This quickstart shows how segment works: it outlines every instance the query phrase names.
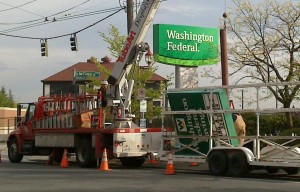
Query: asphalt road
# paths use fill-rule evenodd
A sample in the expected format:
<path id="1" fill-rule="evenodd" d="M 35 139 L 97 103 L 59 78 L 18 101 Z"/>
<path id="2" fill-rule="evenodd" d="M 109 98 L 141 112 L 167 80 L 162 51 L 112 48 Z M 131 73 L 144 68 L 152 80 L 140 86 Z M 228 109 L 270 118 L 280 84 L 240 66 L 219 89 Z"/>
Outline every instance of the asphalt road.
<path id="1" fill-rule="evenodd" d="M 207 165 L 201 165 L 194 167 L 190 167 L 189 164 L 174 162 L 176 175 L 164 175 L 165 171 L 166 163 L 164 162 L 154 165 L 147 163 L 139 169 L 128 169 L 121 166 L 117 160 L 109 161 L 109 167 L 111 170 L 107 172 L 101 171 L 97 168 L 91 168 L 87 169 L 78 167 L 75 163 L 73 157 L 69 158 L 70 167 L 62 169 L 58 163 L 50 166 L 46 166 L 47 157 L 24 157 L 23 163 L 15 164 L 9 163 L 7 157 L 7 149 L 2 149 L 2 163 L 0 163 L 0 192 L 33 192 L 54 191 L 58 192 L 63 191 L 88 191 L 133 192 L 137 191 L 148 192 L 152 191 L 157 192 L 161 191 L 178 192 L 187 191 L 191 192 L 195 191 L 214 192 L 216 191 L 233 192 L 257 192 L 262 191 L 267 192 L 298 191 L 300 184 L 300 176 L 287 177 L 285 173 L 281 173 L 267 176 L 264 171 L 259 171 L 251 174 L 246 178 L 220 177 L 211 176 L 208 172 Z"/>

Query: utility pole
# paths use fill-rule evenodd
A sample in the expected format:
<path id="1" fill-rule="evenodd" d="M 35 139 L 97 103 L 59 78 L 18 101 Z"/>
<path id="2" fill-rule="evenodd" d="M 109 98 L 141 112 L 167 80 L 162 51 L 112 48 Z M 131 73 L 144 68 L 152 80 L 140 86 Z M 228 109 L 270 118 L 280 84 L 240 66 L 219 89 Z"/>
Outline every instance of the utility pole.
<path id="1" fill-rule="evenodd" d="M 128 34 L 129 34 L 133 21 L 133 0 L 127 0 L 127 30 Z"/>
<path id="2" fill-rule="evenodd" d="M 227 14 L 225 13 L 223 14 L 224 20 L 224 27 L 220 30 L 220 34 L 221 54 L 221 62 L 222 80 L 222 85 L 227 86 L 228 86 L 228 62 L 227 49 L 227 45 L 226 28 L 226 22 Z M 228 98 L 229 98 L 229 94 L 228 87 L 226 90 Z"/>

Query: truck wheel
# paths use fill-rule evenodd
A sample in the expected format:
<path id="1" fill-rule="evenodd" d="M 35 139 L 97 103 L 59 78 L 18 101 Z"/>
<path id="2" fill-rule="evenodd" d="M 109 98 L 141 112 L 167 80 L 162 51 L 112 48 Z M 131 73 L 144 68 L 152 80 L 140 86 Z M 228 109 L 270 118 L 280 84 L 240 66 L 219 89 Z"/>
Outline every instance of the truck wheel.
<path id="1" fill-rule="evenodd" d="M 145 161 L 145 157 L 141 156 L 143 157 L 126 157 L 120 158 L 120 163 L 121 161 L 122 165 L 126 167 L 137 168 L 141 166 L 142 166 Z"/>
<path id="2" fill-rule="evenodd" d="M 18 153 L 18 145 L 17 140 L 18 139 L 14 138 L 9 142 L 8 151 L 8 157 L 10 161 L 10 162 L 15 163 L 19 163 L 21 162 L 23 158 L 23 154 Z"/>
<path id="3" fill-rule="evenodd" d="M 280 169 L 277 167 L 267 167 L 265 168 L 266 170 L 269 174 L 273 174 L 278 173 Z"/>
<path id="4" fill-rule="evenodd" d="M 209 169 L 211 173 L 211 174 L 215 175 L 220 176 L 224 175 L 227 171 L 228 167 L 228 158 L 226 154 L 224 152 L 220 151 L 215 151 L 210 154 L 208 160 Z"/>
<path id="5" fill-rule="evenodd" d="M 84 139 L 83 141 L 82 139 L 76 149 L 76 158 L 77 164 L 81 167 L 91 167 L 92 165 L 92 146 L 90 141 Z"/>
<path id="6" fill-rule="evenodd" d="M 300 173 L 299 172 L 299 168 L 297 167 L 286 167 L 282 169 L 286 172 L 288 173 L 286 174 L 293 175 Z"/>
<path id="7" fill-rule="evenodd" d="M 240 152 L 235 153 L 230 159 L 229 165 L 230 169 L 231 175 L 235 177 L 244 177 L 249 171 L 249 165 L 247 161 L 246 157 L 244 153 L 239 151 Z"/>

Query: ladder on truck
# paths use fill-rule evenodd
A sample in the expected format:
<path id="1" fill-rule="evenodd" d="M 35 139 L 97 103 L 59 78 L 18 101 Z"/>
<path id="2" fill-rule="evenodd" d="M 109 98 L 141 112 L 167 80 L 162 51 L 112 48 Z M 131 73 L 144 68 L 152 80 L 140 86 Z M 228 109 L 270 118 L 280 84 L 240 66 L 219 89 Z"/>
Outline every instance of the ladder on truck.
<path id="1" fill-rule="evenodd" d="M 53 96 L 43 97 L 39 97 L 38 102 L 38 106 L 42 109 L 43 113 L 39 118 L 35 120 L 35 127 L 38 128 L 81 128 L 78 121 L 85 122 L 90 125 L 92 115 L 94 115 L 97 108 L 97 95 L 75 95 L 67 94 L 69 95 Z"/>
<path id="2" fill-rule="evenodd" d="M 239 155 L 245 159 L 247 167 L 243 173 L 232 165 L 236 170 L 231 170 L 232 174 L 239 177 L 251 168 L 263 168 L 273 170 L 276 168 L 281 168 L 289 174 L 293 174 L 299 171 L 300 165 L 300 136 L 293 135 L 289 136 L 283 136 L 261 135 L 260 130 L 260 117 L 263 115 L 271 115 L 290 112 L 293 113 L 300 112 L 299 106 L 293 106 L 293 108 L 279 108 L 268 105 L 264 106 L 263 93 L 268 87 L 274 87 L 279 88 L 300 85 L 300 82 L 287 82 L 283 83 L 270 83 L 250 84 L 226 86 L 216 86 L 186 89 L 175 89 L 169 90 L 165 93 L 168 100 L 162 102 L 164 110 L 162 120 L 165 116 L 172 115 L 176 129 L 171 132 L 165 130 L 164 132 L 162 145 L 159 154 L 161 160 L 167 160 L 169 153 L 173 153 L 173 161 L 208 163 L 210 165 L 211 158 L 216 155 L 220 150 L 224 156 L 220 155 L 216 159 L 224 159 L 224 170 L 230 169 L 230 162 L 237 159 L 242 159 L 237 157 L 234 151 L 238 151 Z M 235 136 L 237 134 L 229 134 L 230 130 L 234 130 L 232 117 L 232 113 L 246 113 L 254 113 L 257 120 L 255 130 L 256 134 L 242 137 Z M 250 90 L 248 94 L 253 94 L 254 105 L 241 109 L 230 109 L 228 98 L 226 97 L 227 102 L 221 100 L 220 93 L 221 92 L 226 94 L 226 90 L 231 94 L 242 89 Z M 192 94 L 202 92 L 195 97 L 197 102 L 203 102 L 203 108 L 196 108 L 190 107 L 190 103 L 186 102 L 187 99 L 185 93 Z M 170 102 L 171 108 L 175 108 L 170 100 L 175 98 L 175 103 L 183 103 L 182 109 L 169 110 L 165 108 L 167 102 Z M 208 128 L 208 134 L 203 134 L 203 131 L 194 131 L 200 127 L 203 129 L 206 125 Z M 238 146 L 237 141 L 240 138 L 245 139 L 244 146 Z M 226 129 L 220 131 L 216 130 L 218 126 Z M 183 94 L 177 98 L 171 94 Z M 221 175 L 225 173 L 222 173 L 210 171 L 217 175 Z M 247 148 L 247 145 L 252 146 Z"/>

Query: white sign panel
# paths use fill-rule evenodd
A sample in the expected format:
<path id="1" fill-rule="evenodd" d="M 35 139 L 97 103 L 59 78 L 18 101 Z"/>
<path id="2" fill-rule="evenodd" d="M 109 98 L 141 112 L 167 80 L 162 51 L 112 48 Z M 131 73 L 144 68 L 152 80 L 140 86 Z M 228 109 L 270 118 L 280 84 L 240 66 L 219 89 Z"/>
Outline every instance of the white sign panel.
<path id="1" fill-rule="evenodd" d="M 146 112 L 147 110 L 147 101 L 145 100 L 140 100 L 140 112 Z"/>

